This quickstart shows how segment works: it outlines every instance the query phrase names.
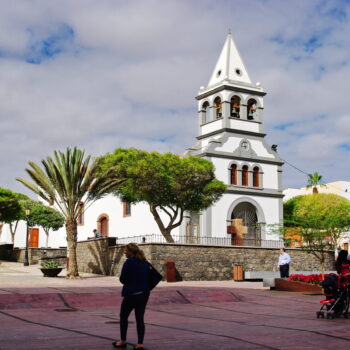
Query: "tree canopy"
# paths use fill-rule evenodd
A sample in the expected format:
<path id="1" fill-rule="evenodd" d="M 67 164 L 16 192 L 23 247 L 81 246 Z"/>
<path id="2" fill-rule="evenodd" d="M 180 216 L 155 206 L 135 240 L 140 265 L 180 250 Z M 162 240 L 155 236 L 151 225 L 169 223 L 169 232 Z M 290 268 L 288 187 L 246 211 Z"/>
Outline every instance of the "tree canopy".
<path id="1" fill-rule="evenodd" d="M 48 157 L 42 161 L 42 168 L 34 162 L 29 162 L 30 168 L 25 169 L 27 173 L 31 178 L 33 182 L 20 178 L 16 179 L 26 186 L 50 205 L 55 204 L 58 209 L 65 218 L 67 233 L 67 240 L 69 252 L 69 263 L 67 276 L 73 278 L 79 276 L 76 255 L 77 231 L 77 218 L 80 213 L 80 203 L 85 204 L 85 208 L 92 203 L 106 194 L 111 186 L 114 186 L 114 180 L 109 178 L 107 182 L 105 181 L 106 177 L 99 175 L 99 164 L 97 160 L 91 161 L 91 156 L 85 156 L 84 151 L 76 148 L 67 148 L 65 152 L 55 151 L 53 157 Z"/>
<path id="2" fill-rule="evenodd" d="M 189 157 L 181 158 L 176 155 L 169 153 L 162 154 L 155 152 L 150 153 L 132 148 L 128 149 L 117 148 L 113 153 L 107 154 L 101 158 L 101 173 L 110 172 L 111 178 L 124 178 L 125 182 L 113 188 L 112 192 L 130 202 L 147 202 L 160 230 L 168 242 L 172 242 L 171 230 L 180 225 L 183 218 L 184 211 L 197 211 L 207 208 L 220 198 L 226 189 L 226 185 L 215 178 L 213 163 L 198 157 Z M 165 213 L 169 220 L 167 224 L 161 219 L 160 211 Z"/>
<path id="3" fill-rule="evenodd" d="M 0 188 L 0 222 L 9 223 L 22 219 L 24 215 L 23 209 L 19 201 L 30 199 L 25 195 L 20 193 L 12 192 L 11 190 Z"/>
<path id="4" fill-rule="evenodd" d="M 294 235 L 300 237 L 302 244 L 302 248 L 313 254 L 320 260 L 321 266 L 323 266 L 326 251 L 337 248 L 339 240 L 344 232 L 348 231 L 350 226 L 350 202 L 343 197 L 333 194 L 323 194 L 315 193 L 310 195 L 298 196 L 291 199 L 284 203 L 284 226 L 288 228 L 283 230 L 285 238 L 291 238 L 291 226 L 296 228 Z"/>
<path id="5" fill-rule="evenodd" d="M 325 184 L 320 184 L 321 180 L 322 180 L 322 176 L 316 172 L 312 174 L 308 174 L 308 177 L 307 184 L 306 188 L 311 188 L 312 186 L 313 192 L 314 193 L 318 193 L 317 185 L 319 185 L 323 187 L 327 187 L 326 186 Z"/>
<path id="6" fill-rule="evenodd" d="M 284 204 L 285 214 L 285 220 L 290 224 L 291 224 L 303 227 L 311 227 L 319 229 L 331 229 L 336 228 L 342 230 L 347 229 L 350 225 L 350 202 L 345 198 L 335 194 L 312 194 L 314 195 L 299 196 L 292 198 Z"/>

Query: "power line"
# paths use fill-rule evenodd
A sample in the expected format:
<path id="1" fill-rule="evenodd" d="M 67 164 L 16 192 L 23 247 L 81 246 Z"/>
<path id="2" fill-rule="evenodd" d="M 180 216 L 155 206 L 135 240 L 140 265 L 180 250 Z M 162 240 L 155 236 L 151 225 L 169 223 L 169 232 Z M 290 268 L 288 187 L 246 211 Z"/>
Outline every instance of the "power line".
<path id="1" fill-rule="evenodd" d="M 283 162 L 287 163 L 289 165 L 298 171 L 306 175 L 308 175 L 311 173 L 308 173 L 302 170 L 289 162 L 284 159 L 281 158 Z M 347 192 L 347 190 L 341 190 L 341 189 L 334 186 L 328 183 L 323 183 L 319 185 L 324 185 L 332 187 L 338 191 L 342 191 Z"/>

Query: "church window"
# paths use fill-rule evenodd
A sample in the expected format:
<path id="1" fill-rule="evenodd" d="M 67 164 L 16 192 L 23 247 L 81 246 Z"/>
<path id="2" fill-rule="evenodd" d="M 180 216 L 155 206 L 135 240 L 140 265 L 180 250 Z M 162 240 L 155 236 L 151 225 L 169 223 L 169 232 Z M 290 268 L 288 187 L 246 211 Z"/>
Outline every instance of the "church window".
<path id="1" fill-rule="evenodd" d="M 208 119 L 209 113 L 209 104 L 208 102 L 204 102 L 204 104 L 202 106 L 202 124 L 205 124 L 209 118 Z"/>
<path id="2" fill-rule="evenodd" d="M 260 187 L 260 176 L 259 167 L 254 167 L 253 170 L 253 187 Z"/>
<path id="3" fill-rule="evenodd" d="M 78 212 L 77 221 L 77 225 L 84 225 L 84 203 L 82 202 L 81 201 L 78 205 Z"/>
<path id="4" fill-rule="evenodd" d="M 242 75 L 242 71 L 238 68 L 236 68 L 235 71 L 238 76 L 241 76 Z"/>
<path id="5" fill-rule="evenodd" d="M 249 99 L 247 105 L 247 119 L 250 120 L 255 120 L 256 118 L 257 103 L 255 99 Z"/>
<path id="6" fill-rule="evenodd" d="M 231 184 L 233 185 L 237 185 L 237 165 L 235 164 L 234 163 L 231 167 Z"/>
<path id="7" fill-rule="evenodd" d="M 248 166 L 243 166 L 242 169 L 242 186 L 248 186 Z"/>
<path id="8" fill-rule="evenodd" d="M 231 117 L 240 118 L 240 98 L 238 96 L 234 96 L 231 98 L 230 109 L 230 115 Z"/>
<path id="9" fill-rule="evenodd" d="M 220 97 L 216 97 L 214 101 L 215 112 L 215 116 L 217 120 L 218 119 L 222 117 L 222 103 Z"/>
<path id="10" fill-rule="evenodd" d="M 221 71 L 220 69 L 217 73 L 217 77 L 219 77 L 221 75 Z"/>
<path id="11" fill-rule="evenodd" d="M 131 216 L 131 203 L 126 201 L 123 201 L 123 215 L 124 217 Z"/>

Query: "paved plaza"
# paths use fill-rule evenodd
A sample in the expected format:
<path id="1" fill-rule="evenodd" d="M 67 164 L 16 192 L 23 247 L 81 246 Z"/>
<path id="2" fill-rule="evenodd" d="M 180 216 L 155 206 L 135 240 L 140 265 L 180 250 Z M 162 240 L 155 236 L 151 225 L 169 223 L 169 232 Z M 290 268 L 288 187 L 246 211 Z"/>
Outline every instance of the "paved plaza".
<path id="1" fill-rule="evenodd" d="M 350 346 L 350 319 L 316 319 L 315 314 L 322 296 L 272 291 L 263 288 L 261 282 L 225 282 L 182 282 L 169 284 L 163 283 L 152 293 L 146 314 L 146 331 L 145 348 L 149 350 L 172 349 L 306 349 L 344 349 Z M 82 280 L 67 280 L 63 278 L 43 278 L 37 266 L 23 267 L 19 264 L 3 262 L 0 266 L 0 350 L 33 349 L 113 349 L 111 342 L 119 338 L 119 311 L 121 286 L 115 277 L 106 277 L 84 274 Z M 131 314 L 128 337 L 129 349 L 135 344 L 136 337 L 135 323 Z"/>

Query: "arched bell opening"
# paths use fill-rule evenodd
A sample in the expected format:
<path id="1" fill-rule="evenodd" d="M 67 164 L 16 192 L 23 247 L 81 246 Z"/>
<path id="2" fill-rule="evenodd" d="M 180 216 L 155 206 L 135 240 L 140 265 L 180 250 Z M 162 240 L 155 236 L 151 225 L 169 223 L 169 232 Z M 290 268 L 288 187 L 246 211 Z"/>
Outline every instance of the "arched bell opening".
<path id="1" fill-rule="evenodd" d="M 234 96 L 231 98 L 230 107 L 230 115 L 231 117 L 240 118 L 240 107 L 241 101 L 240 97 L 236 96 Z"/>
<path id="2" fill-rule="evenodd" d="M 216 97 L 214 101 L 215 115 L 215 119 L 219 119 L 222 118 L 222 102 L 220 97 Z"/>
<path id="3" fill-rule="evenodd" d="M 247 119 L 250 120 L 256 120 L 257 114 L 257 101 L 254 99 L 249 99 L 247 105 Z"/>

